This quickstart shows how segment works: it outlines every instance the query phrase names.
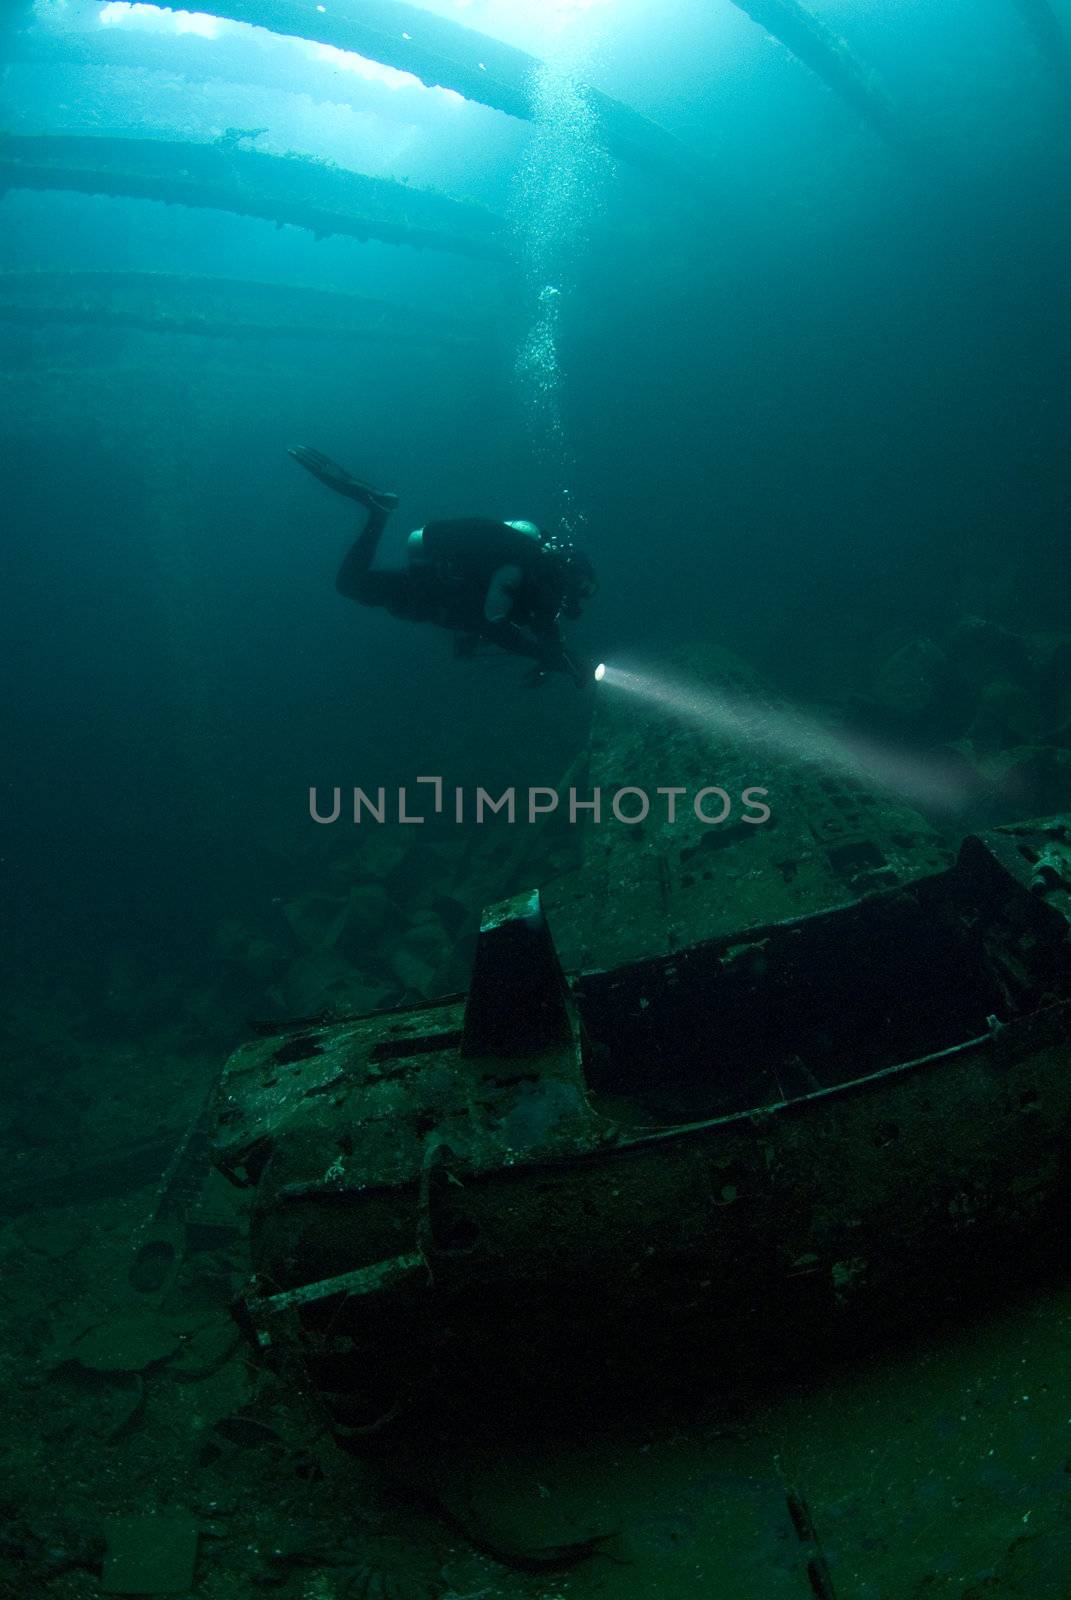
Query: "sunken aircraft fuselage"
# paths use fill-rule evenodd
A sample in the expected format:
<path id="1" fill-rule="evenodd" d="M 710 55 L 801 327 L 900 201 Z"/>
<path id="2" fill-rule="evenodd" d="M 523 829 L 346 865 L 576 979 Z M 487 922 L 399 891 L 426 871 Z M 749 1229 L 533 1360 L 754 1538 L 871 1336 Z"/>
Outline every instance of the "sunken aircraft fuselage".
<path id="1" fill-rule="evenodd" d="M 400 1010 L 276 1030 L 234 1053 L 221 1084 L 215 1161 L 237 1183 L 255 1186 L 251 1281 L 240 1313 L 259 1346 L 299 1356 L 340 1432 L 358 1442 L 402 1411 L 447 1399 L 461 1408 L 493 1389 L 538 1395 L 550 1373 L 656 1372 L 795 1356 L 844 1335 L 857 1338 L 960 1295 L 966 1282 L 1004 1273 L 1046 1240 L 1068 1204 L 1071 1109 L 1071 821 L 1059 817 L 967 837 L 953 864 L 865 894 L 853 903 L 691 942 L 671 951 L 564 972 L 539 893 L 520 894 L 484 913 L 468 992 Z"/>

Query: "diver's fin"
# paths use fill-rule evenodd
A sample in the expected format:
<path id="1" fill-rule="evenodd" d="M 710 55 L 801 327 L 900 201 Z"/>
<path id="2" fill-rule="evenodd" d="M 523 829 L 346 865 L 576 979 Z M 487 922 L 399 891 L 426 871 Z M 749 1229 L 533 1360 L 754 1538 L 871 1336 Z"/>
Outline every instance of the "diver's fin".
<path id="1" fill-rule="evenodd" d="M 399 497 L 391 492 L 378 490 L 355 477 L 337 463 L 321 453 L 303 445 L 289 448 L 288 453 L 301 465 L 327 486 L 336 492 L 354 500 L 370 509 L 389 511 L 397 506 Z"/>

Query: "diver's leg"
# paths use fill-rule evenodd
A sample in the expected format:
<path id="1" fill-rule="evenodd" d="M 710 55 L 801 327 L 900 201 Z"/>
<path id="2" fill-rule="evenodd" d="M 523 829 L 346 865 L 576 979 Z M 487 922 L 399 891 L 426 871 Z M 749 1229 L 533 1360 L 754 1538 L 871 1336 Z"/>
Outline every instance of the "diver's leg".
<path id="1" fill-rule="evenodd" d="M 340 594 L 366 604 L 383 604 L 378 591 L 383 587 L 374 581 L 384 575 L 370 572 L 384 528 L 390 515 L 390 508 L 379 502 L 370 505 L 365 525 L 344 558 L 336 579 L 336 586 Z"/>

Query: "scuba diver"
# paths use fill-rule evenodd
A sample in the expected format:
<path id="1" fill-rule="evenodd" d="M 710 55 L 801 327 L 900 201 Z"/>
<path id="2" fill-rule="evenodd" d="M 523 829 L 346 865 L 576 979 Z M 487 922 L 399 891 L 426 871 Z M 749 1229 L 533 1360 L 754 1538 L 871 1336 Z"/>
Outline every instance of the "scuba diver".
<path id="1" fill-rule="evenodd" d="M 590 560 L 565 540 L 554 538 L 530 522 L 473 517 L 429 522 L 409 535 L 405 569 L 372 569 L 378 543 L 399 497 L 371 487 L 319 452 L 300 445 L 288 453 L 327 487 L 367 508 L 367 519 L 339 569 L 335 585 L 341 594 L 363 605 L 381 606 L 398 619 L 436 624 L 455 633 L 455 654 L 468 658 L 486 641 L 536 662 L 528 682 L 541 683 L 549 672 L 565 672 L 580 687 L 593 680 L 593 665 L 566 649 L 559 618 L 579 618 L 582 603 L 597 591 L 595 572 Z"/>

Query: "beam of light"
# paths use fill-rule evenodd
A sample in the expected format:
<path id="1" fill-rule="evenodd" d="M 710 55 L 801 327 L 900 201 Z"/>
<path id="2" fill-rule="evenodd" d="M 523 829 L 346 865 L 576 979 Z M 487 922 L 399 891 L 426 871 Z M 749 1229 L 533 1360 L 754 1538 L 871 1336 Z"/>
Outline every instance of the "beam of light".
<path id="1" fill-rule="evenodd" d="M 367 81 L 377 82 L 393 90 L 415 87 L 427 93 L 432 93 L 444 102 L 462 105 L 466 104 L 464 96 L 454 90 L 440 86 L 429 88 L 414 74 L 379 63 L 356 53 L 326 44 L 313 43 L 309 48 L 309 58 L 340 70 L 352 73 Z"/>
<path id="2" fill-rule="evenodd" d="M 174 11 L 150 4 L 129 3 L 125 0 L 111 0 L 101 7 L 97 21 L 104 26 L 120 26 L 131 22 L 156 24 L 161 30 L 180 34 L 189 33 L 214 40 L 218 35 L 221 20 L 207 13 L 180 10 Z"/>
<path id="3" fill-rule="evenodd" d="M 882 789 L 933 811 L 956 812 L 977 796 L 979 790 L 959 768 L 921 754 L 893 749 L 824 724 L 803 711 L 790 708 L 772 708 L 731 690 L 671 679 L 659 673 L 604 666 L 602 682 L 714 737 L 849 777 L 867 786 Z"/>
<path id="4" fill-rule="evenodd" d="M 535 21 L 545 25 L 549 21 L 561 27 L 588 13 L 612 2 L 612 0 L 453 0 L 453 8 L 470 27 L 493 27 L 496 22 Z"/>
<path id="5" fill-rule="evenodd" d="M 238 39 L 243 33 L 260 31 L 249 24 L 239 23 L 207 13 L 183 11 L 135 0 L 107 0 L 98 13 L 97 22 L 106 27 L 133 27 L 143 31 L 168 34 L 193 34 L 209 39 L 218 39 L 222 28 L 228 36 Z M 307 59 L 382 85 L 392 90 L 414 87 L 446 104 L 467 105 L 464 95 L 443 86 L 426 86 L 416 75 L 364 57 L 357 53 L 312 40 L 300 40 L 304 44 Z M 321 5 L 316 8 L 319 13 L 327 9 Z"/>

